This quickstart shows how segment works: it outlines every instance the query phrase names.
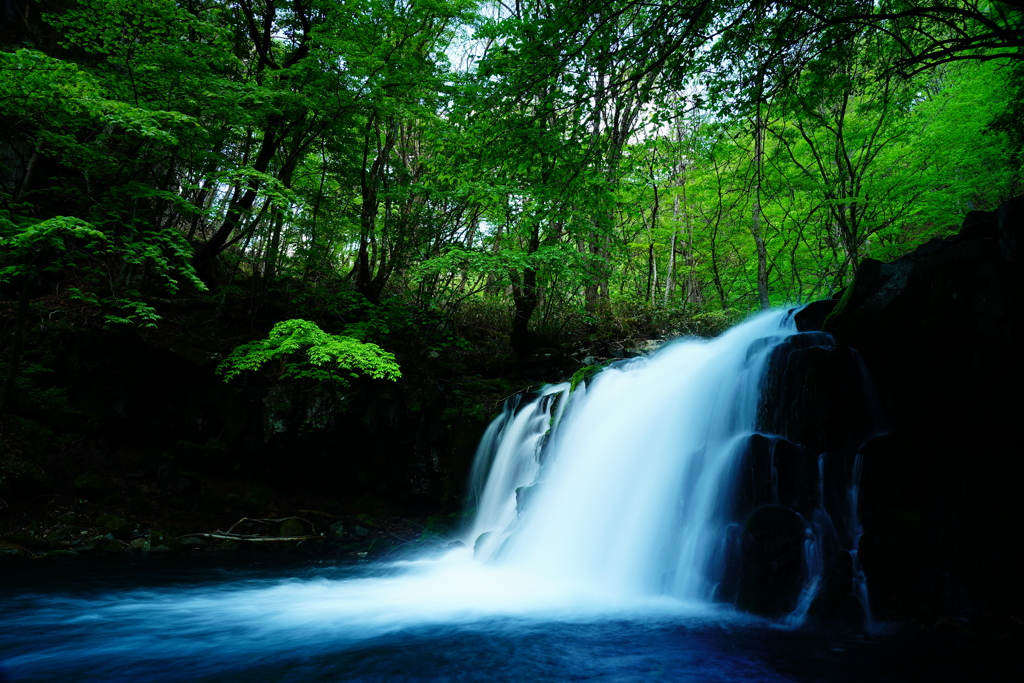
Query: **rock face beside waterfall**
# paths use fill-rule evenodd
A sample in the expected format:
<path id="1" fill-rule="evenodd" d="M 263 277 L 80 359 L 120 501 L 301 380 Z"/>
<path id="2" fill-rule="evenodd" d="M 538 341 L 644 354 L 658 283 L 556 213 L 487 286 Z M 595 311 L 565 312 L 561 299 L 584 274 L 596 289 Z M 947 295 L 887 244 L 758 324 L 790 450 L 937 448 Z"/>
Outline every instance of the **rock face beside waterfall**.
<path id="1" fill-rule="evenodd" d="M 790 366 L 781 385 L 769 386 L 766 405 L 790 410 L 785 429 L 763 417 L 769 431 L 797 443 L 800 488 L 806 492 L 812 478 L 807 473 L 814 450 L 824 453 L 824 485 L 829 488 L 829 459 L 848 460 L 860 452 L 863 463 L 860 518 L 863 528 L 859 556 L 868 580 L 871 606 L 879 618 L 926 621 L 995 613 L 1019 615 L 1024 603 L 1019 561 L 1024 551 L 1017 468 L 1021 453 L 1020 421 L 1024 411 L 1024 359 L 1021 341 L 1024 334 L 1024 197 L 1015 198 L 994 211 L 969 213 L 958 235 L 930 242 L 891 264 L 866 260 L 840 299 L 813 303 L 795 316 L 800 330 L 824 330 L 836 339 L 832 351 L 805 349 L 797 367 Z M 838 349 L 856 349 L 869 371 L 881 402 L 888 433 L 859 444 L 866 435 L 853 427 L 863 416 L 841 387 L 856 391 L 842 375 L 849 366 Z M 849 581 L 849 563 L 822 574 L 842 583 Z M 825 590 L 819 599 L 823 609 L 843 610 L 823 603 L 839 600 Z M 747 461 L 754 467 L 759 456 L 753 447 Z M 789 397 L 788 386 L 807 387 Z M 777 492 L 782 495 L 784 477 L 780 474 Z M 792 504 L 801 511 L 801 493 Z"/>
<path id="2" fill-rule="evenodd" d="M 857 553 L 861 534 L 856 495 L 863 458 L 862 447 L 887 428 L 875 390 L 858 353 L 822 332 L 807 331 L 789 337 L 771 349 L 758 408 L 757 426 L 740 457 L 730 514 L 739 531 L 739 542 L 727 542 L 726 570 L 717 598 L 735 603 L 740 609 L 766 616 L 796 615 L 798 621 L 807 615 L 828 620 L 859 621 L 867 618 Z"/>

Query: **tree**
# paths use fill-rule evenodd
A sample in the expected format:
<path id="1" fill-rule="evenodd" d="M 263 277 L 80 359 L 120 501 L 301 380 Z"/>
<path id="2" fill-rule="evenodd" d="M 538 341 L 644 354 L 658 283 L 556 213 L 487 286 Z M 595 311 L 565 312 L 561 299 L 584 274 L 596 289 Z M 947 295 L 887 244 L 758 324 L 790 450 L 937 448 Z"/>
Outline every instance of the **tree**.
<path id="1" fill-rule="evenodd" d="M 251 341 L 236 348 L 218 367 L 218 372 L 228 381 L 246 371 L 258 371 L 269 363 L 277 366 L 273 372 L 278 378 L 293 380 L 310 380 L 320 383 L 328 383 L 344 389 L 361 375 L 394 381 L 402 376 L 393 355 L 370 343 L 365 343 L 349 336 L 327 334 L 314 323 L 299 318 L 276 323 L 265 339 Z"/>

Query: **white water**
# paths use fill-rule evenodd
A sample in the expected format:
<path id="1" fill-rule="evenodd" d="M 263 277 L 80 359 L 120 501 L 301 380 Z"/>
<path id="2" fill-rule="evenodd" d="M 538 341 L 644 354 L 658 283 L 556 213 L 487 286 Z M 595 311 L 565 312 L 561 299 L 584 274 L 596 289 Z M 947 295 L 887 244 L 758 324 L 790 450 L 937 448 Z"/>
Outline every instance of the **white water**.
<path id="1" fill-rule="evenodd" d="M 548 388 L 537 402 L 499 419 L 477 456 L 491 472 L 481 492 L 476 520 L 464 538 L 480 560 L 538 580 L 562 581 L 588 587 L 614 601 L 664 594 L 689 603 L 708 603 L 718 577 L 733 470 L 738 452 L 754 429 L 760 384 L 771 347 L 794 331 L 782 312 L 772 312 L 753 319 L 711 341 L 687 340 L 668 345 L 650 359 L 636 359 L 602 371 L 587 387 L 580 386 L 570 397 L 566 384 Z M 528 501 L 517 511 L 516 490 L 533 484 Z M 555 421 L 551 419 L 552 394 L 560 394 Z M 555 427 L 544 437 L 551 421 Z"/>

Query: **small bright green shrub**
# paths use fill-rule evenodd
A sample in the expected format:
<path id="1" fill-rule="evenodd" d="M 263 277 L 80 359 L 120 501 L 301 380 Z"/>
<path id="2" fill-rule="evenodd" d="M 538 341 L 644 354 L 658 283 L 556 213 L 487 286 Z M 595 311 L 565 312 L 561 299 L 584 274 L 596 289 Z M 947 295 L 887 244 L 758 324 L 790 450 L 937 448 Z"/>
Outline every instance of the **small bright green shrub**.
<path id="1" fill-rule="evenodd" d="M 218 367 L 217 371 L 227 381 L 245 371 L 255 371 L 272 361 L 281 361 L 283 365 L 282 379 L 310 379 L 320 382 L 330 382 L 344 387 L 362 374 L 377 379 L 397 380 L 401 377 L 400 368 L 392 354 L 371 343 L 365 343 L 351 337 L 326 333 L 314 323 L 300 318 L 276 323 L 266 339 L 257 340 L 238 346 Z"/>

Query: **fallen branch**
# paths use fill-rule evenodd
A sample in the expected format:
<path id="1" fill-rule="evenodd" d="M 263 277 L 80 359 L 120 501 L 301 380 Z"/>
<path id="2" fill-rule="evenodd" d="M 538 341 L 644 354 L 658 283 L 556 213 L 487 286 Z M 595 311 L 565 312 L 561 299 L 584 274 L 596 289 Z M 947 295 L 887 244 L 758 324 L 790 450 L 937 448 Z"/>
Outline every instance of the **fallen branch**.
<path id="1" fill-rule="evenodd" d="M 316 534 L 316 526 L 311 522 L 303 518 L 295 516 L 289 516 L 291 517 L 279 518 L 250 518 L 244 517 L 234 524 L 225 532 L 218 531 L 217 533 L 232 533 L 232 530 L 240 524 L 245 522 L 266 523 L 278 523 L 290 520 L 297 520 L 309 524 L 314 534 Z"/>
<path id="2" fill-rule="evenodd" d="M 280 518 L 252 518 L 244 517 L 232 525 L 227 531 L 201 532 L 185 534 L 176 538 L 180 539 L 191 537 L 257 542 L 273 542 L 300 541 L 319 537 L 316 532 L 316 526 L 308 520 L 295 516 Z M 290 520 L 297 520 L 307 524 L 313 529 L 313 534 L 298 536 L 270 536 L 259 534 L 246 534 L 234 533 L 233 530 L 241 524 L 248 522 L 263 524 L 279 523 Z"/>
<path id="3" fill-rule="evenodd" d="M 197 537 L 222 539 L 240 541 L 260 542 L 291 541 L 298 541 L 319 538 L 319 536 L 310 535 L 285 537 L 237 534 L 222 532 L 215 532 L 209 533 L 203 532 L 195 533 L 185 534 L 176 538 Z"/>

